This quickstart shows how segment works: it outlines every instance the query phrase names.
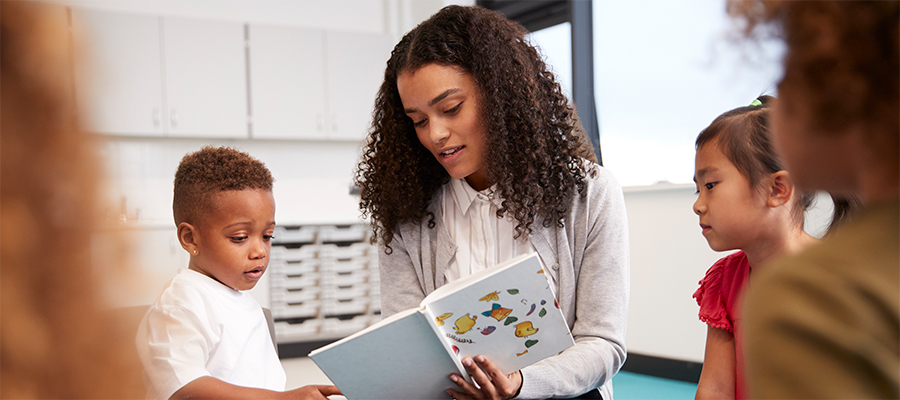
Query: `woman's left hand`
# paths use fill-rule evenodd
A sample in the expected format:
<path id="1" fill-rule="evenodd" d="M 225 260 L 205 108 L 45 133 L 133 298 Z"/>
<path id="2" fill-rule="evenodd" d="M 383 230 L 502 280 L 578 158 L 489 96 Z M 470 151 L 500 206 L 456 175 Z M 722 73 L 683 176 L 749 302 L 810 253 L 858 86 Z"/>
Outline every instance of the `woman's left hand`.
<path id="1" fill-rule="evenodd" d="M 490 399 L 495 400 L 511 398 L 517 394 L 522 384 L 522 376 L 520 371 L 516 371 L 508 375 L 503 374 L 493 362 L 483 355 L 477 355 L 474 360 L 469 357 L 463 358 L 462 363 L 470 375 L 480 388 L 468 382 L 458 374 L 451 374 L 450 379 L 459 386 L 459 390 L 450 389 L 446 391 L 455 399 Z"/>

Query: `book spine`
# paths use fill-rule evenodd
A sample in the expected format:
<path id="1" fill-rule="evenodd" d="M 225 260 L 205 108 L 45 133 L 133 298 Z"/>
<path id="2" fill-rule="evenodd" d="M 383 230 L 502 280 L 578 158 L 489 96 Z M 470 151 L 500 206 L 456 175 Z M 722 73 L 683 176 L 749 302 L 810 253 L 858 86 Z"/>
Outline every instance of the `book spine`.
<path id="1" fill-rule="evenodd" d="M 459 358 L 456 350 L 454 350 L 453 345 L 449 343 L 443 332 L 439 328 L 436 322 L 436 318 L 427 304 L 420 308 L 419 313 L 424 317 L 447 352 L 457 367 L 459 375 L 463 377 L 467 382 L 473 383 L 473 381 L 466 369 L 462 364 Z"/>

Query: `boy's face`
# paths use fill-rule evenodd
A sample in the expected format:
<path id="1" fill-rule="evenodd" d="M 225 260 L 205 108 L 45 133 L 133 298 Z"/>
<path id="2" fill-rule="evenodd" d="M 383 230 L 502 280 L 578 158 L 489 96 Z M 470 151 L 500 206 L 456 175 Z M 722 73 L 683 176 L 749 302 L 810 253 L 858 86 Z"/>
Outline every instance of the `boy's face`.
<path id="1" fill-rule="evenodd" d="M 196 255 L 192 253 L 189 268 L 212 278 L 235 290 L 251 290 L 263 275 L 269 262 L 272 235 L 275 227 L 275 204 L 272 192 L 260 189 L 243 190 L 222 192 L 214 196 L 210 209 L 202 222 L 195 226 L 194 239 L 196 246 Z"/>

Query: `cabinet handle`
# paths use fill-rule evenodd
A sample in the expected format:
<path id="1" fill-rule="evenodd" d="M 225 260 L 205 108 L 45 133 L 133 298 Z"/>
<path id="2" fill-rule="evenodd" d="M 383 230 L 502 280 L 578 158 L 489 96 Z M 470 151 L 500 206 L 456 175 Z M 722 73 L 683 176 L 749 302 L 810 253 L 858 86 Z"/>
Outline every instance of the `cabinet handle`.
<path id="1" fill-rule="evenodd" d="M 170 123 L 172 128 L 177 128 L 178 121 L 178 117 L 177 110 L 174 108 L 171 109 L 170 118 Z"/>
<path id="2" fill-rule="evenodd" d="M 160 126 L 161 121 L 161 117 L 159 108 L 155 107 L 153 109 L 153 118 L 154 128 L 159 128 Z"/>

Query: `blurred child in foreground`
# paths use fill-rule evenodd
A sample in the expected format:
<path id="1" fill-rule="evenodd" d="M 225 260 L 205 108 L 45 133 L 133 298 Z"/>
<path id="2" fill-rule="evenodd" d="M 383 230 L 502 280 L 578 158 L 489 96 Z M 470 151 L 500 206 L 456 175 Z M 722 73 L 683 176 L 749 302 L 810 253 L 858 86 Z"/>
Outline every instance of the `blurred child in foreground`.
<path id="1" fill-rule="evenodd" d="M 94 137 L 77 129 L 72 76 L 72 51 L 65 8 L 35 2 L 1 1 L 0 6 L 0 81 L 0 257 L 0 398 L 138 398 L 143 396 L 139 364 L 128 329 L 114 319 L 100 293 L 104 283 L 112 282 L 121 289 L 126 285 L 123 278 L 133 274 L 124 260 L 121 243 L 114 238 L 92 255 L 92 242 L 100 227 L 98 192 L 101 182 L 97 143 Z"/>
<path id="2" fill-rule="evenodd" d="M 756 398 L 900 398 L 900 99 L 900 1 L 781 1 L 733 0 L 729 11 L 746 19 L 748 33 L 761 32 L 753 28 L 772 28 L 787 43 L 783 78 L 779 85 L 779 101 L 773 109 L 773 140 L 796 184 L 804 190 L 819 190 L 859 196 L 864 205 L 850 219 L 820 243 L 797 255 L 778 260 L 754 277 L 745 303 L 746 361 L 749 396 Z"/>

